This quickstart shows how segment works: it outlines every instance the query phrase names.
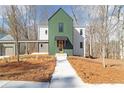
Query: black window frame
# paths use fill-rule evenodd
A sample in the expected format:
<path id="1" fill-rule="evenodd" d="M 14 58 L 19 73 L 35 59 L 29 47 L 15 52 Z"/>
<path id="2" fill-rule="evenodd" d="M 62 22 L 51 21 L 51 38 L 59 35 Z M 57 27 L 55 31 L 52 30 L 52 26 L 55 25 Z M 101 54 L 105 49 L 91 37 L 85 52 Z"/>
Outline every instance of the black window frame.
<path id="1" fill-rule="evenodd" d="M 80 42 L 80 48 L 83 48 L 83 42 Z"/>
<path id="2" fill-rule="evenodd" d="M 80 35 L 83 35 L 83 31 L 84 30 L 80 29 Z"/>
<path id="3" fill-rule="evenodd" d="M 64 32 L 64 23 L 60 23 L 59 22 L 58 27 L 59 32 Z"/>
<path id="4" fill-rule="evenodd" d="M 42 42 L 40 45 L 41 49 L 43 46 Z"/>
<path id="5" fill-rule="evenodd" d="M 47 35 L 47 30 L 45 30 L 45 34 Z"/>

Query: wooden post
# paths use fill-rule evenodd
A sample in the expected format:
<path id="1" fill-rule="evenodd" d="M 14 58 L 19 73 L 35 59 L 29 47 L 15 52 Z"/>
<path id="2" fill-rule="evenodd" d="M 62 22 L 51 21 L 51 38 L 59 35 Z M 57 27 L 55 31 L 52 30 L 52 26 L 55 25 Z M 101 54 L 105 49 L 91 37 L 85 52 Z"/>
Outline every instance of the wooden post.
<path id="1" fill-rule="evenodd" d="M 28 54 L 28 42 L 25 42 L 26 48 L 26 54 Z"/>
<path id="2" fill-rule="evenodd" d="M 38 54 L 39 52 L 39 42 L 37 43 L 38 45 Z"/>

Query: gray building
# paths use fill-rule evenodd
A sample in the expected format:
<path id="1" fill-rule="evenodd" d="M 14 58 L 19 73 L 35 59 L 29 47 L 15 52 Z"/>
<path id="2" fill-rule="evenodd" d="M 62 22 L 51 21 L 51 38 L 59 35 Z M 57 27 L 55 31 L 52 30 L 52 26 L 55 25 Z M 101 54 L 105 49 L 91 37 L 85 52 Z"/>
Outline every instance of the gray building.
<path id="1" fill-rule="evenodd" d="M 13 41 L 14 40 L 12 36 L 4 33 L 0 33 L 0 43 L 1 41 L 0 46 L 0 56 L 8 56 L 12 55 L 10 56 L 15 55 L 15 44 L 13 43 L 9 43 L 11 42 L 4 43 L 7 41 Z"/>

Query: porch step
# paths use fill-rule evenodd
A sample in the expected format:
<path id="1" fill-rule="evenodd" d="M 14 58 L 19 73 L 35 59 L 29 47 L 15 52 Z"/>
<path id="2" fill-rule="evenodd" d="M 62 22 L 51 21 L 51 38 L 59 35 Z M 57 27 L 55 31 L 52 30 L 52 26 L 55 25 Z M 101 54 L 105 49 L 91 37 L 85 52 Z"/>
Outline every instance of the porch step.
<path id="1" fill-rule="evenodd" d="M 56 55 L 55 56 L 57 61 L 60 61 L 68 59 L 67 58 L 67 53 L 56 53 Z"/>

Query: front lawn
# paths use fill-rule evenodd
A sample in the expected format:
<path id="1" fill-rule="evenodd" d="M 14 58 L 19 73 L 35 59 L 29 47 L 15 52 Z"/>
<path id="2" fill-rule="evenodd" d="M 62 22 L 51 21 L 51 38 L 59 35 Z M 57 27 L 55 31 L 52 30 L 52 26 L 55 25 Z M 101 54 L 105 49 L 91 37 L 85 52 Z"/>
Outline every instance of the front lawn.
<path id="1" fill-rule="evenodd" d="M 94 84 L 99 83 L 99 84 L 104 83 L 124 83 L 124 63 L 122 61 L 118 60 L 107 59 L 105 60 L 107 64 L 107 67 L 105 68 L 104 69 L 101 62 L 103 61 L 100 59 L 91 59 L 87 58 L 75 57 L 69 57 L 68 59 L 71 65 L 73 66 L 77 73 L 80 77 L 85 83 L 90 83 Z"/>
<path id="2" fill-rule="evenodd" d="M 0 61 L 0 80 L 17 80 L 32 81 L 49 81 L 51 78 L 53 71 L 54 73 L 55 63 L 55 58 L 53 56 L 43 55 L 23 55 L 25 56 L 21 56 L 20 59 L 21 61 L 20 62 L 16 62 L 16 61 L 15 57 L 6 58 L 1 60 Z"/>

